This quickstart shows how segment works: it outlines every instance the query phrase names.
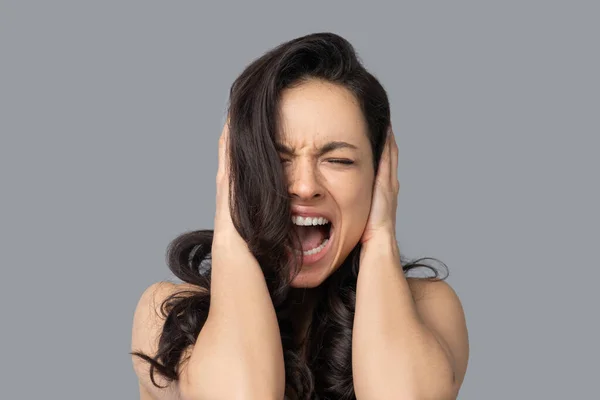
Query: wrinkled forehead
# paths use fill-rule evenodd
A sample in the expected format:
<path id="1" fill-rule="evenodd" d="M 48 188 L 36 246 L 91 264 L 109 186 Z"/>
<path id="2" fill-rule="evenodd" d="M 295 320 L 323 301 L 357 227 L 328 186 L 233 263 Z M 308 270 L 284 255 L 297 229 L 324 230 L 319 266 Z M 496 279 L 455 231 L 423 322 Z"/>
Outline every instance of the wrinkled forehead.
<path id="1" fill-rule="evenodd" d="M 282 92 L 279 104 L 278 127 L 277 137 L 279 141 L 289 146 L 298 148 L 308 146 L 316 146 L 324 142 L 333 141 L 343 141 L 351 143 L 358 147 L 369 145 L 366 121 L 358 102 L 352 93 L 345 88 L 331 83 L 318 81 L 310 81 L 294 88 L 287 89 Z"/>

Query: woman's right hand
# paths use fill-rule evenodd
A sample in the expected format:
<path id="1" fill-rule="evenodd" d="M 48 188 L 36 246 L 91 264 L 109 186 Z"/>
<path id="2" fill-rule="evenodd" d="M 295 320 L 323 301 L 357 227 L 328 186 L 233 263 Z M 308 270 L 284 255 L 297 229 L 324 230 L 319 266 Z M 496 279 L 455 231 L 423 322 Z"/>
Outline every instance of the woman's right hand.
<path id="1" fill-rule="evenodd" d="M 246 243 L 235 227 L 232 220 L 230 209 L 230 188 L 229 129 L 229 116 L 223 128 L 219 141 L 218 160 L 218 169 L 216 179 L 216 210 L 214 224 L 214 230 L 212 250 L 213 256 L 222 250 L 229 253 L 232 251 L 237 255 L 241 251 L 249 251 Z"/>
<path id="2" fill-rule="evenodd" d="M 219 160 L 216 184 L 216 208 L 211 260 L 210 309 L 208 316 L 198 336 L 190 358 L 187 376 L 183 387 L 189 398 L 208 399 L 256 398 L 263 399 L 283 399 L 285 389 L 285 369 L 282 344 L 277 317 L 263 273 L 258 262 L 233 224 L 229 204 L 230 192 L 229 188 L 230 174 L 229 151 L 229 118 L 224 127 L 219 143 Z"/>

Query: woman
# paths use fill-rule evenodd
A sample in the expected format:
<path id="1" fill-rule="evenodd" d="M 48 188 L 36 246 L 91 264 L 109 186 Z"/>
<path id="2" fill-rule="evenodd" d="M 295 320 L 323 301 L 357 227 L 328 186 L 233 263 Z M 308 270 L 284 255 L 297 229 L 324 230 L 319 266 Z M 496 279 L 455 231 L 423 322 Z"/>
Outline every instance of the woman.
<path id="1" fill-rule="evenodd" d="M 139 378 L 142 399 L 455 399 L 466 371 L 468 356 L 467 332 L 462 307 L 453 290 L 439 276 L 436 270 L 418 262 L 406 262 L 400 255 L 395 236 L 396 205 L 399 188 L 397 174 L 398 150 L 390 124 L 390 109 L 385 89 L 360 64 L 352 46 L 337 34 L 323 33 L 304 36 L 278 46 L 248 66 L 232 85 L 228 119 L 220 139 L 215 230 L 189 232 L 174 240 L 168 251 L 169 268 L 186 284 L 178 285 L 166 282 L 153 285 L 143 293 L 135 312 L 132 343 L 134 368 Z M 406 272 L 417 267 L 429 267 L 436 273 L 431 279 L 405 277 Z"/>

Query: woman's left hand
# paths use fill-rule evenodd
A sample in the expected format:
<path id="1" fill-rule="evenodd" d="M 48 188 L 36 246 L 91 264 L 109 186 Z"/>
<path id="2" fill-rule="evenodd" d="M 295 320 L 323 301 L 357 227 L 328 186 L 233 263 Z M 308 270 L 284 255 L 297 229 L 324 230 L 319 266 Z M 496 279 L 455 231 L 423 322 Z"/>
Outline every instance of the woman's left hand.
<path id="1" fill-rule="evenodd" d="M 386 141 L 380 161 L 377 175 L 375 179 L 370 213 L 368 219 L 361 241 L 363 248 L 368 242 L 373 242 L 373 238 L 383 236 L 387 238 L 395 238 L 396 212 L 398 195 L 400 186 L 397 175 L 398 159 L 398 148 L 391 125 L 390 124 Z"/>

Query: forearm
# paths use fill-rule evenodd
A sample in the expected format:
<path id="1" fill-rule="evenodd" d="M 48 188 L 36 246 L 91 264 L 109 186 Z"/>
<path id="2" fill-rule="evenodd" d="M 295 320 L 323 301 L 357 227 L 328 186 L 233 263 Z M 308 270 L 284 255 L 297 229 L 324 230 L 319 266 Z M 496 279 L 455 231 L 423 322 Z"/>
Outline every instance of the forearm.
<path id="1" fill-rule="evenodd" d="M 353 370 L 356 395 L 359 400 L 380 399 L 433 399 L 440 400 L 452 398 L 453 378 L 453 370 L 447 354 L 434 335 L 420 319 L 407 281 L 401 268 L 398 248 L 394 238 L 390 236 L 363 249 L 357 285 L 357 292 L 353 336 Z"/>
<path id="2" fill-rule="evenodd" d="M 211 301 L 208 318 L 198 337 L 190 361 L 190 383 L 196 385 L 197 393 L 205 394 L 197 398 L 252 399 L 283 399 L 285 381 L 283 355 L 279 329 L 275 312 L 262 271 L 255 258 L 248 252 L 242 251 L 235 255 L 231 252 L 220 252 L 222 258 L 213 259 L 211 282 Z"/>

